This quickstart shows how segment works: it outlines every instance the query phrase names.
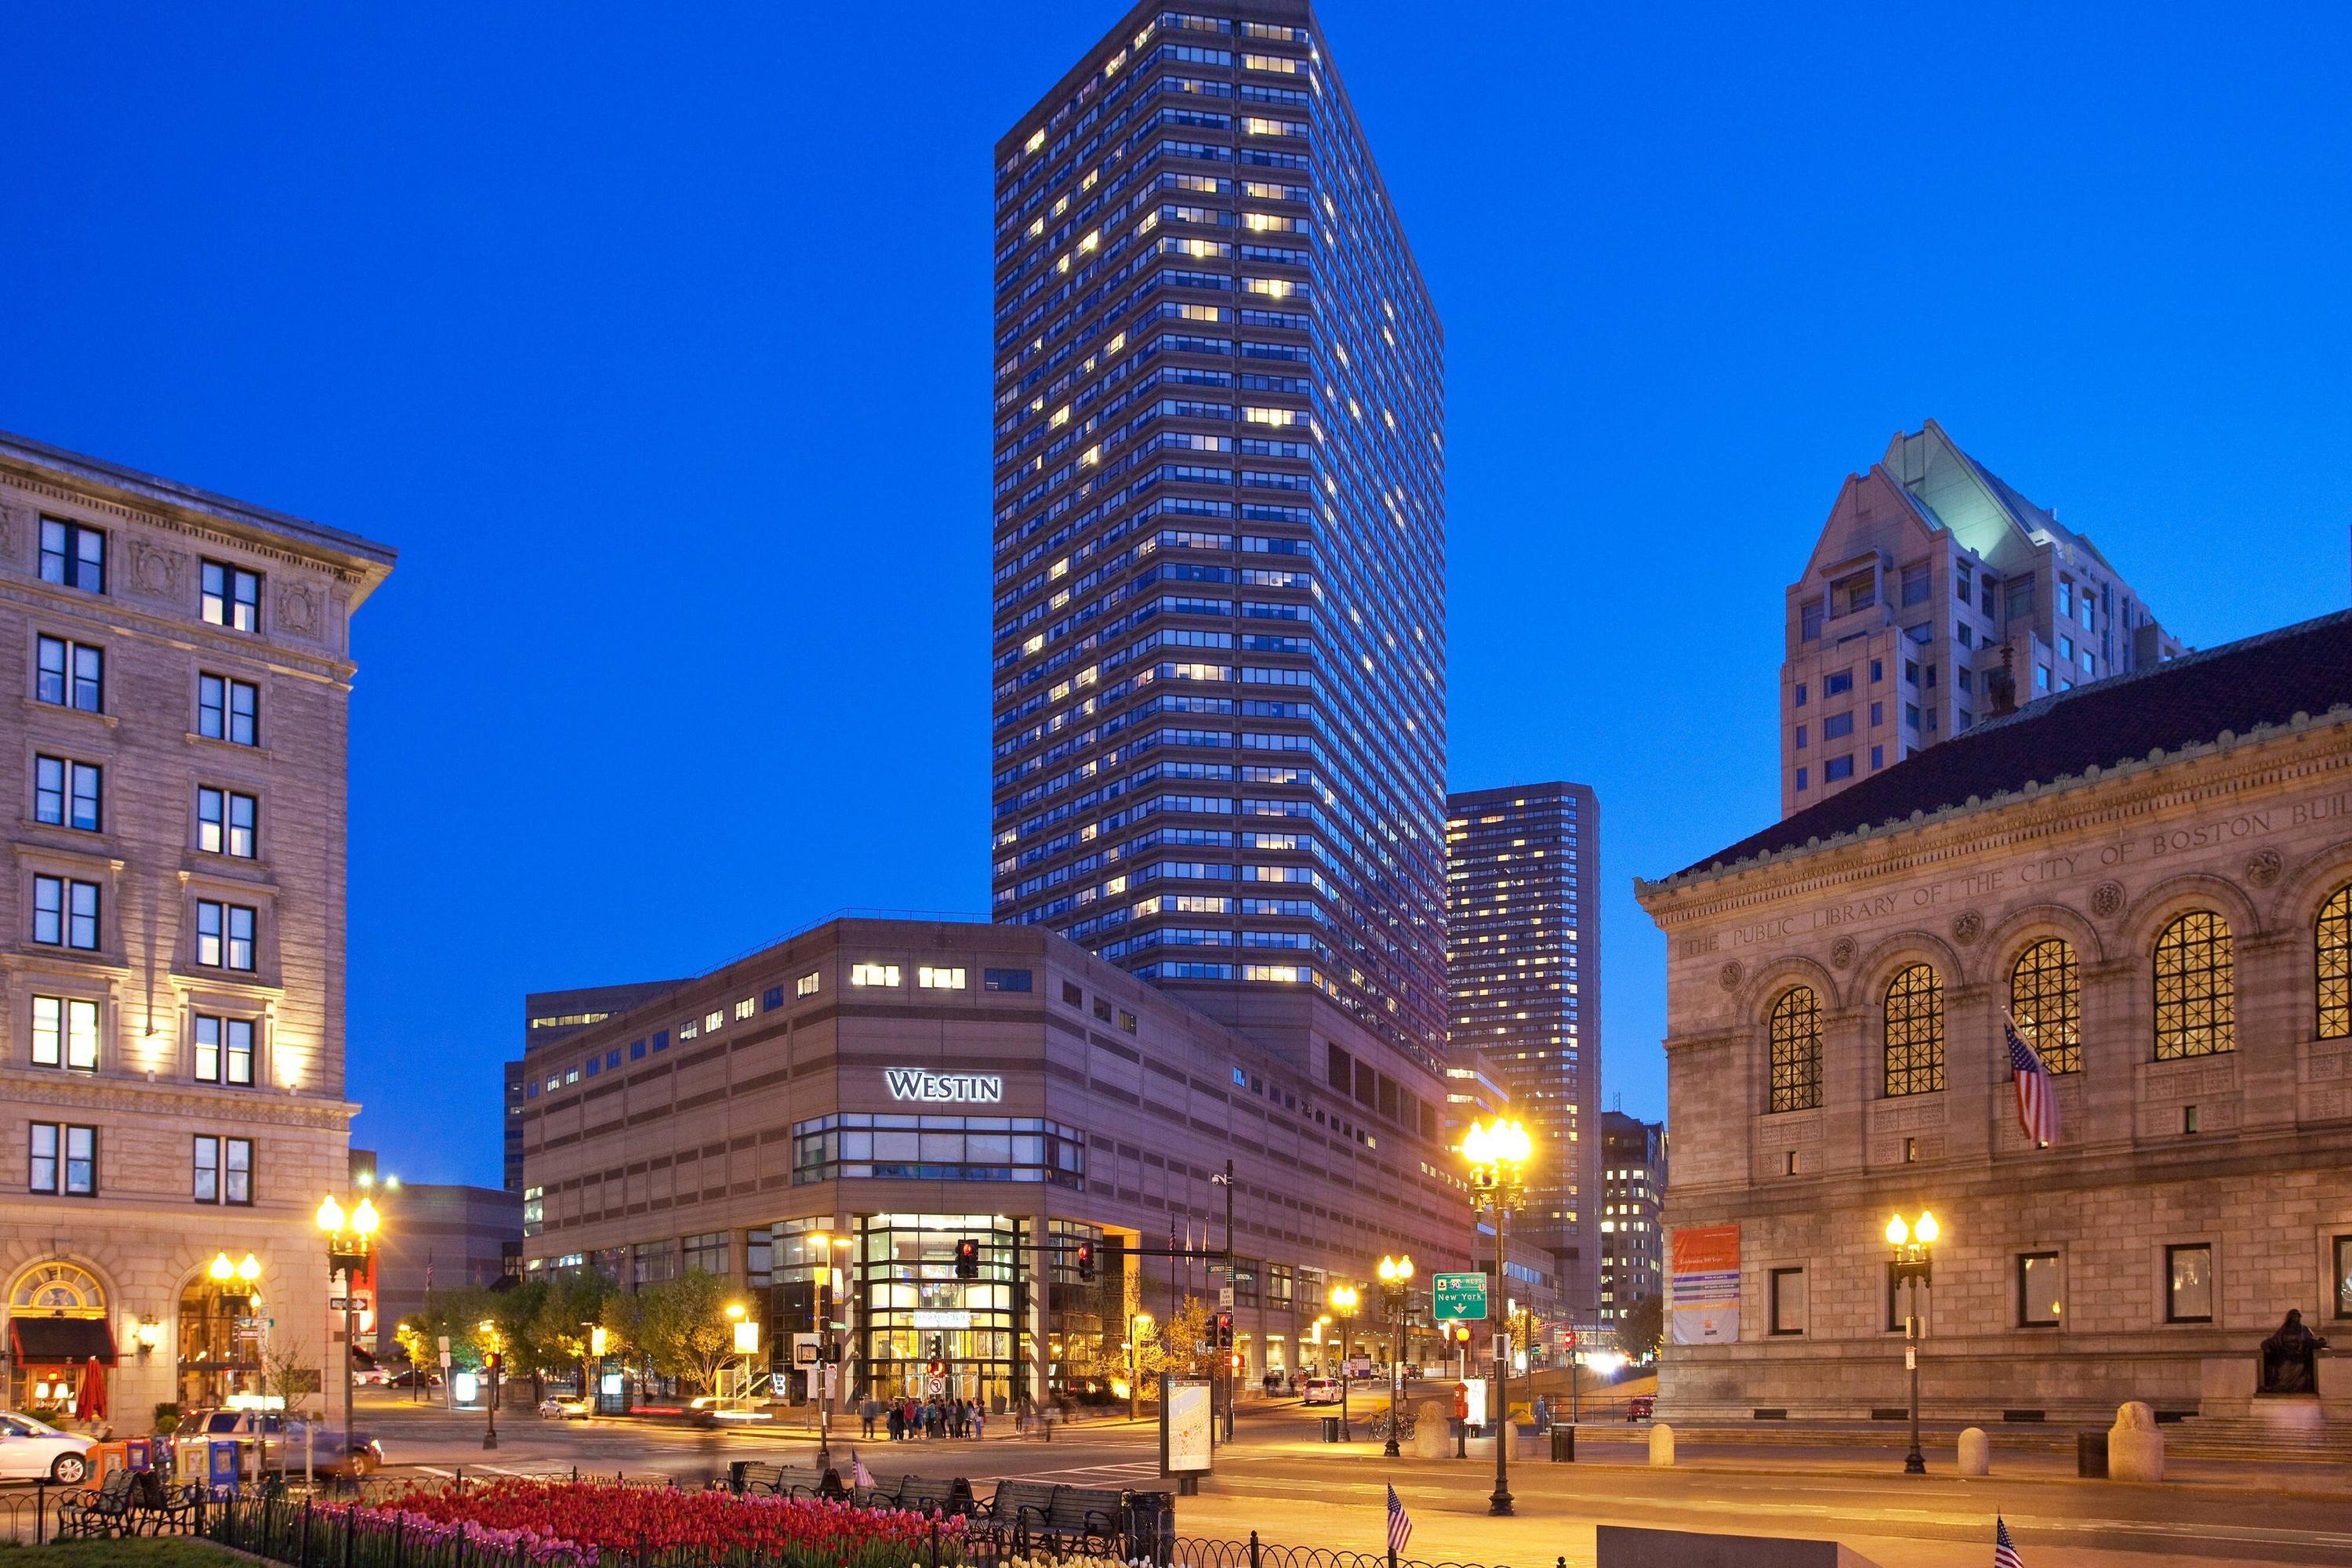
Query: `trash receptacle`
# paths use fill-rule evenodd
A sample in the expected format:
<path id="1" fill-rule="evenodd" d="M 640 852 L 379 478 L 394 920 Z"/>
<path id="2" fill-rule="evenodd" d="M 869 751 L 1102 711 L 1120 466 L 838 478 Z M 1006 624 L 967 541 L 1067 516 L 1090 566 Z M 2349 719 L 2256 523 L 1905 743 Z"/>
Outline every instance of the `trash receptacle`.
<path id="1" fill-rule="evenodd" d="M 2078 1433 L 2077 1443 L 2078 1477 L 2088 1479 L 2105 1479 L 2108 1477 L 2108 1433 L 2103 1429 Z"/>
<path id="2" fill-rule="evenodd" d="M 1335 1415 L 1321 1416 L 1322 1433 L 1322 1441 L 1328 1443 L 1338 1443 L 1340 1439 L 1340 1418 Z"/>
<path id="3" fill-rule="evenodd" d="M 1574 1462 L 1576 1458 L 1575 1447 L 1575 1427 L 1571 1425 L 1554 1424 L 1549 1429 L 1551 1443 L 1551 1458 L 1554 1462 Z"/>

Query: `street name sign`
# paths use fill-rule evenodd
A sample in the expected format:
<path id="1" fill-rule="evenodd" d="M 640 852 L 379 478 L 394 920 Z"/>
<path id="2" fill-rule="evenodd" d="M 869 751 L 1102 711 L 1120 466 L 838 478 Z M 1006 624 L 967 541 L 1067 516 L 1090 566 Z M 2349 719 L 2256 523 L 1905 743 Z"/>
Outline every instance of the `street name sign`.
<path id="1" fill-rule="evenodd" d="M 1433 1314 L 1437 1319 L 1462 1321 L 1485 1320 L 1488 1317 L 1487 1281 L 1484 1273 L 1439 1273 L 1433 1276 Z"/>

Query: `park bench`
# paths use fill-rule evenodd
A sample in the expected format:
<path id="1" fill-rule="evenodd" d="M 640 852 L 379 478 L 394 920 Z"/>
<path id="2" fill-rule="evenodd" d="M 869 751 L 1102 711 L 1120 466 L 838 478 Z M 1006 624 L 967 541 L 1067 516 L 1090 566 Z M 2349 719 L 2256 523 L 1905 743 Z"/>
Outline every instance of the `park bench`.
<path id="1" fill-rule="evenodd" d="M 124 1468 L 110 1472 L 97 1489 L 85 1489 L 59 1507 L 57 1536 L 60 1539 L 74 1537 L 100 1538 L 134 1533 L 133 1490 L 138 1473 Z"/>
<path id="2" fill-rule="evenodd" d="M 980 1511 L 971 1483 L 964 1478 L 941 1479 L 906 1474 L 888 1483 L 879 1481 L 863 1491 L 858 1500 L 863 1506 L 952 1517 L 977 1515 Z"/>
<path id="3" fill-rule="evenodd" d="M 789 1499 L 845 1500 L 849 1495 L 837 1471 L 739 1462 L 735 1468 L 740 1472 L 740 1482 L 735 1489 L 746 1493 L 760 1493 Z"/>
<path id="4" fill-rule="evenodd" d="M 1033 1542 L 1047 1543 L 1058 1551 L 1075 1542 L 1091 1549 L 1098 1543 L 1107 1551 L 1116 1553 L 1124 1534 L 1125 1491 L 1007 1479 L 997 1486 L 985 1518 L 1000 1531 L 1008 1533 L 1017 1552 L 1027 1552 Z"/>

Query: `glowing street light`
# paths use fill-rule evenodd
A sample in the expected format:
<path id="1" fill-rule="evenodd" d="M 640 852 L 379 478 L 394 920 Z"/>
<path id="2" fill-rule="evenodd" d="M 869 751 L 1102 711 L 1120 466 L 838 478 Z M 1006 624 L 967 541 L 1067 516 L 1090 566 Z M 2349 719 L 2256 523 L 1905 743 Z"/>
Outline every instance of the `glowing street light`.
<path id="1" fill-rule="evenodd" d="M 1469 1165 L 1474 1213 L 1487 1210 L 1496 1215 L 1496 1289 L 1490 1296 L 1490 1318 L 1496 1325 L 1496 1380 L 1497 1391 L 1496 1481 L 1489 1499 L 1490 1516 L 1508 1516 L 1514 1512 L 1514 1500 L 1507 1486 L 1507 1454 L 1509 1444 L 1508 1357 L 1502 1352 L 1502 1313 L 1508 1211 L 1524 1199 L 1524 1170 L 1533 1157 L 1533 1138 L 1520 1122 L 1498 1117 L 1493 1122 L 1473 1121 L 1459 1150 Z"/>
<path id="2" fill-rule="evenodd" d="M 1352 1335 L 1351 1331 L 1360 1300 L 1359 1291 L 1351 1285 L 1342 1283 L 1332 1286 L 1328 1294 L 1328 1302 L 1341 1326 L 1339 1350 L 1342 1398 L 1341 1431 L 1342 1440 L 1349 1440 L 1351 1436 L 1349 1400 L 1349 1378 Z"/>
<path id="3" fill-rule="evenodd" d="M 1905 1352 L 1909 1385 L 1910 1447 L 1905 1461 L 1906 1474 L 1925 1475 L 1926 1468 L 1919 1436 L 1919 1338 L 1918 1292 L 1921 1286 L 1932 1283 L 1932 1247 L 1940 1236 L 1940 1227 L 1931 1211 L 1923 1209 L 1916 1221 L 1907 1221 L 1899 1213 L 1889 1218 L 1883 1234 L 1893 1252 L 1893 1279 L 1895 1284 L 1907 1287 Z"/>
<path id="4" fill-rule="evenodd" d="M 1410 1283 L 1416 1270 L 1410 1255 L 1393 1258 L 1384 1255 L 1376 1268 L 1394 1332 L 1391 1342 L 1388 1438 L 1383 1450 L 1384 1457 L 1394 1458 L 1402 1456 L 1398 1439 L 1398 1406 L 1400 1400 L 1405 1313 L 1409 1300 Z"/>

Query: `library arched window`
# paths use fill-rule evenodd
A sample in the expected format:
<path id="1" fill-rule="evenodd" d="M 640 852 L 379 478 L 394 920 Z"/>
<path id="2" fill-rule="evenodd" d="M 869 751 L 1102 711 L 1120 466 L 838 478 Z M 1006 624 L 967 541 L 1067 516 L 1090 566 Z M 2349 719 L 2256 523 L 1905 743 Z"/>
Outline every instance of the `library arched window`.
<path id="1" fill-rule="evenodd" d="M 2210 910 L 2192 910 L 2173 921 L 2158 936 L 2154 949 L 2155 1056 L 2158 1060 L 2188 1058 L 2234 1050 L 2234 977 L 2231 931 L 2225 920 Z"/>
<path id="2" fill-rule="evenodd" d="M 2071 943 L 2051 937 L 2032 943 L 2018 958 L 2011 971 L 2010 1011 L 2021 1035 L 2037 1053 L 2048 1073 L 2063 1074 L 2080 1071 L 2080 996 L 2078 963 Z"/>
<path id="3" fill-rule="evenodd" d="M 2340 889 L 2322 906 L 2315 925 L 2316 989 L 2316 1037 L 2324 1038 L 2352 1037 L 2352 884 Z"/>
<path id="4" fill-rule="evenodd" d="M 1798 986 L 1784 993 L 1772 1005 L 1769 1020 L 1771 1075 L 1769 1110 L 1778 1112 L 1811 1109 L 1820 1105 L 1822 1044 L 1821 1007 L 1817 994 L 1811 987 Z"/>
<path id="5" fill-rule="evenodd" d="M 1931 964 L 1919 963 L 1906 967 L 1895 975 L 1887 986 L 1884 1002 L 1885 1095 L 1894 1097 L 1941 1090 L 1944 1084 L 1944 1022 L 1940 980 Z"/>

